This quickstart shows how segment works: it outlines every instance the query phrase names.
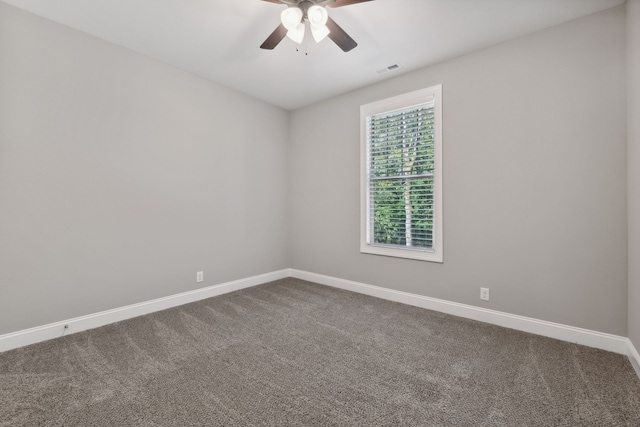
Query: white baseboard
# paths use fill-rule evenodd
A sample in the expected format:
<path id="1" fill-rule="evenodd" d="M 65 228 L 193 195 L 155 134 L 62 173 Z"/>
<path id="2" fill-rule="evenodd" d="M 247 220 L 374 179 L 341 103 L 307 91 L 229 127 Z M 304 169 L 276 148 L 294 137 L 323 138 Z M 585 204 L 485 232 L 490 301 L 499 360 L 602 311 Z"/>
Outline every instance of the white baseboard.
<path id="1" fill-rule="evenodd" d="M 224 283 L 131 305 L 88 315 L 7 334 L 0 336 L 0 352 L 21 347 L 54 338 L 95 328 L 120 321 L 162 310 L 216 296 L 243 289 L 290 276 L 290 269 L 286 269 L 269 273 Z"/>
<path id="2" fill-rule="evenodd" d="M 640 376 L 640 355 L 630 339 L 628 341 L 628 355 L 631 362 L 631 364 L 635 370 L 639 378 Z"/>
<path id="3" fill-rule="evenodd" d="M 291 276 L 297 278 L 314 282 L 321 284 L 410 305 L 509 328 L 548 337 L 631 356 L 630 351 L 631 342 L 628 338 L 589 330 L 536 319 L 433 298 L 328 276 L 292 269 Z M 640 358 L 636 351 L 635 356 L 636 360 L 640 362 Z"/>

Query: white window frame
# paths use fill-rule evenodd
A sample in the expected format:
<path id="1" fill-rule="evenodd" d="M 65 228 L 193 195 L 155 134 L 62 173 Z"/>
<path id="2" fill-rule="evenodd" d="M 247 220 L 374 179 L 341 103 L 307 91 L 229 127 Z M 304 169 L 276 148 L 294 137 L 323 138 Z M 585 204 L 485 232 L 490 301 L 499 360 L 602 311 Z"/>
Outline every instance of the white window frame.
<path id="1" fill-rule="evenodd" d="M 428 261 L 443 263 L 443 210 L 442 177 L 442 85 L 436 85 L 430 87 L 364 105 L 360 108 L 361 180 L 361 216 L 360 249 L 361 253 Z M 434 204 L 433 247 L 428 249 L 386 245 L 378 245 L 370 243 L 368 229 L 374 225 L 369 223 L 369 214 L 370 200 L 369 196 L 368 157 L 368 140 L 367 117 L 419 105 L 434 101 Z"/>

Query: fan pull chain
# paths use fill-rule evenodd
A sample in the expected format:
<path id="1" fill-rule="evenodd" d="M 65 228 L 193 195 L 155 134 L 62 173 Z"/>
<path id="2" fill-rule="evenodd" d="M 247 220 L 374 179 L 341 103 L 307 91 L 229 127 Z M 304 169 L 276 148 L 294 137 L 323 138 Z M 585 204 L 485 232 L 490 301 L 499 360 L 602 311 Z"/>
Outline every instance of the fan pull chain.
<path id="1" fill-rule="evenodd" d="M 305 43 L 305 47 L 304 52 L 305 56 L 308 56 L 308 45 L 309 44 Z M 296 46 L 296 52 L 300 52 L 300 50 L 299 46 Z"/>

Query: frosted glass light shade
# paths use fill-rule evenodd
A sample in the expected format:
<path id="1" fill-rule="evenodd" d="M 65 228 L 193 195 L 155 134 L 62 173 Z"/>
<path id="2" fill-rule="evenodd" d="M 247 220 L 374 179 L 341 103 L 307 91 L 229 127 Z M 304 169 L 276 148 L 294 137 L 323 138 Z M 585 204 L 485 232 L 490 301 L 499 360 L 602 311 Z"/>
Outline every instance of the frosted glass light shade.
<path id="1" fill-rule="evenodd" d="M 290 31 L 296 29 L 302 21 L 303 13 L 301 9 L 297 7 L 289 7 L 281 13 L 281 21 L 283 25 L 286 29 Z"/>
<path id="2" fill-rule="evenodd" d="M 317 5 L 314 5 L 309 8 L 307 12 L 307 16 L 311 26 L 316 26 L 320 27 L 326 25 L 328 18 L 328 14 L 325 8 Z"/>
<path id="3" fill-rule="evenodd" d="M 318 26 L 311 25 L 311 30 L 314 40 L 318 43 L 328 36 L 330 32 L 330 31 L 326 25 Z"/>
<path id="4" fill-rule="evenodd" d="M 328 14 L 325 8 L 317 5 L 313 5 L 308 9 L 307 14 L 307 18 L 310 24 L 311 31 L 314 39 L 317 43 L 324 39 L 331 32 L 326 25 L 328 18 Z"/>
<path id="5" fill-rule="evenodd" d="M 304 23 L 300 22 L 297 26 L 287 31 L 287 37 L 299 44 L 301 44 L 304 38 L 305 31 L 305 27 Z"/>

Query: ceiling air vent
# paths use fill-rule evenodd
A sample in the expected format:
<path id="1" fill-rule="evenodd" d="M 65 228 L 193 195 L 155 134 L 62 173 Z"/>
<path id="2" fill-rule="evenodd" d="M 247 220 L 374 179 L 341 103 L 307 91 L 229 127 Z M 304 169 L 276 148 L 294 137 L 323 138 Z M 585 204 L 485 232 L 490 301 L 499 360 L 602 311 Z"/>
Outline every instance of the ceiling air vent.
<path id="1" fill-rule="evenodd" d="M 396 63 L 397 64 L 393 64 L 386 67 L 377 71 L 377 74 L 382 74 L 399 69 L 401 67 L 400 65 Z"/>

